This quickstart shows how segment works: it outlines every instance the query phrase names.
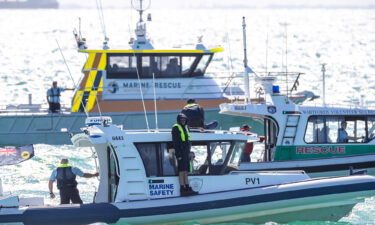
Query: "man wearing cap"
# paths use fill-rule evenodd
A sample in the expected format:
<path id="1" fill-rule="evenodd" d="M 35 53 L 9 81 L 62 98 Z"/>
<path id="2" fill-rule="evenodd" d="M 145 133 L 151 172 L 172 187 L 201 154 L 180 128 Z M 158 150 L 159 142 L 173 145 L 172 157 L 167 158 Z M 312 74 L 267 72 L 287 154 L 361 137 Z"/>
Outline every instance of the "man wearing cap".
<path id="1" fill-rule="evenodd" d="M 49 111 L 53 113 L 57 113 L 60 111 L 61 107 L 60 102 L 60 98 L 61 92 L 62 92 L 66 90 L 73 90 L 75 89 L 67 88 L 61 88 L 57 86 L 57 81 L 53 81 L 53 85 L 47 92 L 47 101 L 49 105 Z"/>
<path id="2" fill-rule="evenodd" d="M 177 117 L 177 123 L 173 125 L 172 132 L 171 131 L 173 144 L 175 150 L 175 154 L 177 161 L 180 189 L 181 196 L 185 196 L 194 195 L 198 194 L 198 192 L 193 191 L 191 187 L 189 186 L 188 173 L 190 170 L 190 135 L 189 130 L 187 126 L 188 119 L 185 115 L 180 113 Z"/>
<path id="3" fill-rule="evenodd" d="M 250 156 L 254 148 L 254 143 L 252 142 L 247 142 L 245 146 L 245 148 L 242 154 L 241 158 L 241 162 L 251 162 L 251 158 Z M 241 128 L 240 130 L 245 133 L 249 135 L 251 135 L 252 134 L 250 130 L 251 126 L 247 125 L 249 124 L 244 124 Z M 257 142 L 263 142 L 265 138 L 264 136 L 257 136 L 259 137 L 259 141 Z"/>
<path id="4" fill-rule="evenodd" d="M 186 116 L 188 120 L 188 126 L 192 128 L 203 128 L 205 127 L 204 122 L 204 111 L 202 107 L 198 104 L 196 103 L 195 99 L 188 99 L 187 101 L 187 105 L 183 108 L 181 112 L 182 114 L 186 115 Z"/>
<path id="5" fill-rule="evenodd" d="M 50 196 L 52 199 L 56 197 L 53 192 L 53 184 L 56 179 L 57 181 L 57 187 L 60 192 L 60 204 L 68 204 L 71 202 L 75 204 L 81 204 L 83 203 L 80 197 L 79 192 L 77 188 L 77 184 L 76 177 L 77 176 L 88 178 L 95 177 L 99 176 L 99 173 L 86 173 L 82 172 L 79 168 L 73 167 L 69 164 L 68 159 L 62 159 L 60 164 L 57 169 L 54 169 L 51 175 L 49 180 L 48 187 L 50 192 Z"/>

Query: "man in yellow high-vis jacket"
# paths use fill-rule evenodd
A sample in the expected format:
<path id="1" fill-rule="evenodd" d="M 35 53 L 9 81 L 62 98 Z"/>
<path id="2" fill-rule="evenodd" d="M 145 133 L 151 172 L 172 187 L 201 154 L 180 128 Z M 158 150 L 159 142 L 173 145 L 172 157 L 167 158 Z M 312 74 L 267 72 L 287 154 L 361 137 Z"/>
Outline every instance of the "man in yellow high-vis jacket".
<path id="1" fill-rule="evenodd" d="M 181 196 L 186 196 L 198 194 L 197 192 L 193 191 L 189 184 L 188 177 L 188 173 L 190 165 L 189 159 L 190 151 L 190 134 L 187 125 L 187 117 L 183 114 L 179 114 L 177 117 L 177 123 L 173 125 L 172 132 L 172 136 L 173 144 L 175 151 L 175 155 L 177 159 L 178 163 L 178 173 L 179 177 L 180 189 Z"/>

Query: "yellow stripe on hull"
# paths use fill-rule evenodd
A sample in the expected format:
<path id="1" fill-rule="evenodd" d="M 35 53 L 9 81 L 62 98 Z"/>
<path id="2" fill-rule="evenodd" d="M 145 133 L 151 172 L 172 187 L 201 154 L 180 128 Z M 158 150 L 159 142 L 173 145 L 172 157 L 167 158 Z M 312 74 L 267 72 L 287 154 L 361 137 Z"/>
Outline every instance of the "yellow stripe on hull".
<path id="1" fill-rule="evenodd" d="M 103 79 L 104 78 L 100 78 L 100 81 L 97 90 L 93 90 L 94 86 L 94 83 L 98 74 L 98 70 L 105 70 L 106 64 L 106 54 L 100 54 L 100 56 L 96 53 L 90 53 L 86 63 L 84 67 L 84 71 L 88 71 L 86 82 L 84 85 L 84 89 L 83 91 L 81 90 L 77 91 L 73 99 L 72 110 L 72 112 L 78 112 L 82 104 L 83 97 L 85 92 L 89 92 L 88 98 L 87 98 L 85 106 L 85 111 L 89 112 L 94 106 L 95 104 L 98 92 L 102 91 Z M 96 63 L 96 60 L 100 60 L 99 61 L 99 63 Z M 97 59 L 97 57 L 100 57 L 100 59 Z"/>

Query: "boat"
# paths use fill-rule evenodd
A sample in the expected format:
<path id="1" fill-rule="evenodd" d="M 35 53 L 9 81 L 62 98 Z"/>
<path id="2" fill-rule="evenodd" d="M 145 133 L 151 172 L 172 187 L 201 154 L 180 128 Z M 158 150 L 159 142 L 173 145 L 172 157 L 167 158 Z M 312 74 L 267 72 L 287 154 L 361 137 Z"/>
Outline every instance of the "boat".
<path id="1" fill-rule="evenodd" d="M 349 169 L 354 170 L 364 170 L 371 174 L 375 174 L 375 109 L 365 106 L 358 105 L 342 106 L 326 104 L 324 98 L 321 104 L 310 101 L 318 97 L 312 94 L 302 96 L 291 94 L 298 83 L 299 73 L 296 80 L 291 79 L 292 83 L 284 93 L 280 93 L 281 78 L 285 80 L 285 73 L 269 74 L 255 78 L 256 86 L 260 85 L 261 92 L 252 101 L 221 104 L 221 113 L 260 120 L 264 125 L 265 142 L 261 150 L 261 157 L 250 162 L 241 164 L 241 169 L 254 171 L 261 170 L 304 170 L 312 177 L 347 175 Z M 340 139 L 343 122 L 347 124 L 346 133 L 349 139 Z M 322 70 L 324 75 L 325 68 L 323 65 Z"/>
<path id="2" fill-rule="evenodd" d="M 0 0 L 0 9 L 36 9 L 47 8 L 51 8 L 55 9 L 59 7 L 59 4 L 57 0 Z"/>
<path id="3" fill-rule="evenodd" d="M 219 103 L 230 102 L 227 94 L 243 95 L 242 89 L 232 83 L 222 84 L 224 79 L 219 79 L 206 73 L 207 68 L 210 64 L 215 54 L 223 51 L 223 47 L 206 48 L 200 37 L 194 49 L 188 48 L 155 49 L 146 32 L 146 23 L 142 16 L 147 6 L 145 1 L 134 1 L 133 5 L 141 4 L 134 8 L 139 11 L 140 17 L 135 30 L 136 38 L 129 41 L 131 49 L 109 49 L 108 37 L 104 38 L 103 49 L 89 49 L 80 31 L 75 32 L 75 36 L 79 53 L 87 55 L 87 60 L 82 70 L 83 76 L 77 86 L 70 106 L 64 106 L 60 113 L 49 113 L 47 108 L 43 108 L 42 104 L 34 104 L 30 95 L 29 104 L 10 105 L 0 111 L 0 145 L 21 145 L 42 143 L 55 145 L 66 144 L 71 144 L 67 131 L 71 133 L 78 133 L 84 125 L 87 114 L 94 116 L 104 115 L 112 118 L 114 123 L 121 124 L 128 129 L 159 128 L 170 128 L 174 123 L 176 114 L 180 112 L 189 98 L 194 98 L 205 110 L 205 122 L 216 120 L 222 129 L 227 129 L 234 124 L 241 124 L 243 119 L 219 114 Z"/>
<path id="4" fill-rule="evenodd" d="M 271 220 L 277 222 L 323 220 L 336 221 L 348 214 L 355 205 L 367 198 L 375 195 L 375 177 L 367 175 L 353 175 L 349 176 L 311 179 L 304 171 L 239 171 L 238 166 L 241 153 L 246 143 L 260 140 L 256 136 L 234 131 L 214 130 L 191 130 L 191 143 L 195 158 L 189 176 L 189 185 L 200 194 L 181 198 L 170 129 L 146 130 L 124 130 L 119 126 L 111 124 L 110 119 L 100 118 L 103 122 L 101 126 L 90 122 L 88 127 L 83 128 L 83 132 L 72 136 L 72 143 L 79 148 L 95 148 L 99 167 L 100 179 L 93 203 L 74 205 L 44 206 L 41 198 L 25 199 L 14 196 L 3 196 L 0 200 L 0 223 L 51 225 L 63 224 L 68 225 L 88 224 L 100 222 L 111 224 L 179 224 L 193 221 L 203 224 L 225 222 L 263 223 Z"/>

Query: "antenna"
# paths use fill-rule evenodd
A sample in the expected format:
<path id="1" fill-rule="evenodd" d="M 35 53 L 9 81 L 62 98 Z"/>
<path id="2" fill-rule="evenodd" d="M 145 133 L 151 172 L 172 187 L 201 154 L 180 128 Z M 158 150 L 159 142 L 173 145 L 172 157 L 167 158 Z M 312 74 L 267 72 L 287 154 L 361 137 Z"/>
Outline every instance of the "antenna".
<path id="1" fill-rule="evenodd" d="M 325 77 L 326 67 L 325 69 L 326 64 L 324 63 L 320 64 L 322 65 L 321 72 L 322 70 L 322 76 L 323 80 L 322 78 L 323 84 L 323 106 L 327 105 L 326 104 L 325 99 Z"/>
<path id="2" fill-rule="evenodd" d="M 77 88 L 77 86 L 72 76 L 71 72 L 67 63 L 64 56 L 59 44 L 58 40 L 56 39 L 55 39 L 57 44 L 62 57 L 64 62 L 66 66 L 71 79 L 73 83 L 75 91 Z M 84 110 L 84 111 L 86 115 L 86 117 L 89 117 L 88 113 L 81 99 L 82 108 L 83 106 Z"/>
<path id="3" fill-rule="evenodd" d="M 154 49 L 152 45 L 145 35 L 147 35 L 146 28 L 146 22 L 144 22 L 143 17 L 143 12 L 149 8 L 151 4 L 149 0 L 132 0 L 131 3 L 132 7 L 139 12 L 139 20 L 136 25 L 135 33 L 137 38 L 136 40 L 131 40 L 130 44 L 131 44 L 133 49 L 139 50 L 146 49 Z M 148 15 L 147 20 L 151 22 L 151 15 Z"/>
<path id="4" fill-rule="evenodd" d="M 242 22 L 243 30 L 243 36 L 244 54 L 244 67 L 245 71 L 244 75 L 245 91 L 245 102 L 247 103 L 250 98 L 250 90 L 249 85 L 250 87 L 248 72 L 248 67 L 247 52 L 246 35 L 246 24 L 245 17 L 243 17 L 243 24 Z"/>
<path id="5" fill-rule="evenodd" d="M 142 16 L 144 11 L 148 9 L 150 7 L 151 3 L 151 1 L 149 0 L 132 0 L 131 3 L 133 8 L 139 12 L 140 16 L 140 18 L 139 23 L 143 22 L 143 18 Z"/>
<path id="6" fill-rule="evenodd" d="M 157 131 L 158 129 L 158 122 L 157 111 L 156 96 L 155 80 L 155 75 L 156 74 L 152 73 L 153 77 L 153 86 L 154 98 L 154 102 L 155 118 L 155 125 Z"/>
<path id="7" fill-rule="evenodd" d="M 268 50 L 269 44 L 268 46 L 269 38 L 269 21 L 267 18 L 267 30 L 266 45 L 266 76 L 268 73 Z"/>
<path id="8" fill-rule="evenodd" d="M 104 17 L 103 9 L 102 5 L 102 1 L 100 0 L 96 0 L 96 4 L 99 16 L 99 20 L 101 24 L 102 28 L 103 36 L 104 34 L 103 48 L 104 50 L 108 50 L 109 48 L 108 44 L 109 38 L 107 37 L 106 30 L 105 22 Z"/>

